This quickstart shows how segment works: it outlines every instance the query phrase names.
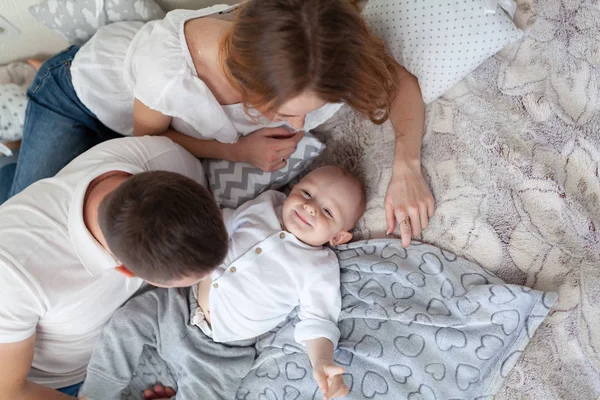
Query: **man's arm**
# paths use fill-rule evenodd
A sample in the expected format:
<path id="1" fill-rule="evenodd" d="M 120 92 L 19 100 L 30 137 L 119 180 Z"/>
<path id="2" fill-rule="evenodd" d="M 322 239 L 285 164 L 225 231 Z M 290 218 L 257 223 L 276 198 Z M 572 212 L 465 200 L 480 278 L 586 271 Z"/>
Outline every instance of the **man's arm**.
<path id="1" fill-rule="evenodd" d="M 35 334 L 28 338 L 20 342 L 10 343 L 4 343 L 0 344 L 0 400 L 64 400 L 73 399 L 73 397 L 63 394 L 55 390 L 26 380 L 32 364 L 34 354 Z"/>

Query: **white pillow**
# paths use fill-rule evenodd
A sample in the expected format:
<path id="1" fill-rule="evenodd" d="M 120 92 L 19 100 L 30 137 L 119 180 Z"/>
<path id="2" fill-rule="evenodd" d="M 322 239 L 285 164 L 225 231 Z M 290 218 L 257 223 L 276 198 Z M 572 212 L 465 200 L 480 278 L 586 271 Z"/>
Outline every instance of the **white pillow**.
<path id="1" fill-rule="evenodd" d="M 0 84 L 0 142 L 5 142 L 19 140 L 22 136 L 27 101 L 26 90 L 22 87 L 14 83 L 8 83 L 4 84 Z"/>
<path id="2" fill-rule="evenodd" d="M 102 26 L 115 22 L 126 21 L 149 21 L 164 18 L 165 13 L 155 0 L 123 0 L 46 0 L 31 7 L 29 11 L 37 20 L 62 36 L 69 44 L 84 44 Z"/>
<path id="3" fill-rule="evenodd" d="M 363 16 L 375 34 L 384 40 L 388 49 L 400 64 L 418 78 L 424 102 L 430 103 L 443 94 L 486 60 L 508 44 L 521 38 L 522 34 L 502 8 L 493 2 L 492 12 L 488 11 L 490 0 L 370 0 L 363 10 Z M 503 5 L 508 8 L 504 0 Z"/>

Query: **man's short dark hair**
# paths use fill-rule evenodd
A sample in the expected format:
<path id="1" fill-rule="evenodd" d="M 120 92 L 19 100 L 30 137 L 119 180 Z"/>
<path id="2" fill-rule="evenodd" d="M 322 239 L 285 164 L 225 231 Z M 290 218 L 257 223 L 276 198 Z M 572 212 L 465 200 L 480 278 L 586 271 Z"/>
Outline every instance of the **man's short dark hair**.
<path id="1" fill-rule="evenodd" d="M 99 225 L 110 250 L 129 270 L 142 279 L 156 283 L 165 283 L 187 277 L 204 276 L 212 272 L 225 258 L 228 248 L 228 236 L 220 210 L 210 192 L 196 181 L 177 173 L 162 171 L 152 171 L 133 175 L 102 200 L 98 212 Z"/>

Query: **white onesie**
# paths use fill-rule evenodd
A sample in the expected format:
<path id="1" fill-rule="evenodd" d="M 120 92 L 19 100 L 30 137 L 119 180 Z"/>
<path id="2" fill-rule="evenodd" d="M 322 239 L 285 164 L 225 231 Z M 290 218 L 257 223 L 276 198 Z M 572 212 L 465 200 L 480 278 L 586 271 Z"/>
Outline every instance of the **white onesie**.
<path id="1" fill-rule="evenodd" d="M 207 323 L 200 308 L 192 322 L 218 342 L 231 342 L 258 337 L 283 322 L 291 311 L 298 305 L 300 322 L 295 326 L 295 338 L 299 343 L 322 337 L 328 338 L 336 348 L 340 335 L 337 323 L 341 308 L 340 279 L 339 261 L 331 249 L 322 246 L 316 247 L 303 243 L 292 234 L 281 228 L 281 209 L 286 196 L 282 193 L 270 190 L 236 209 L 223 209 L 223 217 L 230 237 L 229 250 L 225 260 L 212 276 L 213 281 L 209 296 L 211 326 Z"/>

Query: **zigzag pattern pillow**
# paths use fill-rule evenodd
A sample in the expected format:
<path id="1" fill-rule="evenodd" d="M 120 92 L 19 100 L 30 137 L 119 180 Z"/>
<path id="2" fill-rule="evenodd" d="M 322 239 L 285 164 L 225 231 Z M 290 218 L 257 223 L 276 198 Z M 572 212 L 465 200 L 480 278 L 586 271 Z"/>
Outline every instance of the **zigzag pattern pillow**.
<path id="1" fill-rule="evenodd" d="M 280 170 L 272 172 L 265 172 L 250 164 L 223 160 L 204 160 L 204 167 L 207 172 L 209 184 L 217 203 L 222 207 L 237 208 L 246 201 L 254 198 L 266 190 L 281 188 L 297 176 L 311 164 L 325 149 L 325 145 L 311 134 L 307 132 L 298 144 L 294 153 L 290 156 L 286 167 Z"/>

